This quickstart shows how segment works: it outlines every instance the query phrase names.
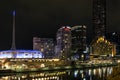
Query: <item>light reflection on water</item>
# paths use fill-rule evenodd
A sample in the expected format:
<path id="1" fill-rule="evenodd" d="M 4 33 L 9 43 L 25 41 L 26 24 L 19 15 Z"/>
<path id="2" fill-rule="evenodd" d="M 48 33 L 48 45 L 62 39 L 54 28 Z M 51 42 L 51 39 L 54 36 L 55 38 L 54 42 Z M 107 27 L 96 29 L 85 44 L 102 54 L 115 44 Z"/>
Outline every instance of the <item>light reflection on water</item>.
<path id="1" fill-rule="evenodd" d="M 24 73 L 4 73 L 0 74 L 0 80 L 105 80 L 106 77 L 112 73 L 113 69 L 112 67 L 101 67 L 103 68 L 88 69 L 81 70 L 81 69 L 72 70 L 68 70 L 52 71 L 38 72 Z"/>

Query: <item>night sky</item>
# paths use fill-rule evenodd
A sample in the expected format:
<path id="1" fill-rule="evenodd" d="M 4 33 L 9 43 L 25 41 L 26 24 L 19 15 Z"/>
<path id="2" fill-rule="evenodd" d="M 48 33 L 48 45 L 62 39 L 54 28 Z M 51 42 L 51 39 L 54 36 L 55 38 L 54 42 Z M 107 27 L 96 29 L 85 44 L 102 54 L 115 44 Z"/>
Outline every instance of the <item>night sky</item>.
<path id="1" fill-rule="evenodd" d="M 87 31 L 88 43 L 92 36 L 93 36 L 92 31 L 92 0 L 0 0 L 0 50 L 4 50 L 9 49 L 11 48 L 12 30 L 12 11 L 15 10 L 16 10 L 16 43 L 17 49 L 32 49 L 32 38 L 35 36 L 46 38 L 54 38 L 55 40 L 57 29 L 58 29 L 62 26 L 67 26 L 86 25 L 87 27 Z M 120 34 L 120 0 L 107 0 L 107 32 L 119 32 Z"/>

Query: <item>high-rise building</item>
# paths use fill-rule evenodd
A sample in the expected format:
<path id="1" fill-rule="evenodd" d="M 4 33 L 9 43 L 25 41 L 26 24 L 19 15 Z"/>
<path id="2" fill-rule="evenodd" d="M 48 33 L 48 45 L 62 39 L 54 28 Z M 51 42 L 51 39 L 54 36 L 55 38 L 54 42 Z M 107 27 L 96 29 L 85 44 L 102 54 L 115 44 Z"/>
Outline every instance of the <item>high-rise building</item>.
<path id="1" fill-rule="evenodd" d="M 54 42 L 52 38 L 42 38 L 34 37 L 33 40 L 33 50 L 38 50 L 42 52 L 43 53 L 43 57 L 46 58 L 53 58 L 54 56 Z"/>
<path id="2" fill-rule="evenodd" d="M 65 27 L 60 27 L 62 28 L 58 29 L 56 36 L 57 43 L 56 48 L 56 57 L 63 59 L 69 58 L 70 54 L 71 44 L 71 28 L 67 26 L 63 26 Z"/>
<path id="3" fill-rule="evenodd" d="M 95 37 L 98 36 L 96 37 L 103 36 L 104 36 L 106 31 L 106 0 L 93 0 L 93 26 Z"/>
<path id="4" fill-rule="evenodd" d="M 115 44 L 112 42 L 106 39 L 105 34 L 106 36 L 106 0 L 93 0 L 93 25 L 95 37 L 92 41 L 91 44 L 90 48 L 91 46 L 90 51 L 90 56 L 91 54 L 93 58 L 94 57 L 99 56 L 97 57 L 105 55 L 106 57 L 106 55 L 115 56 L 116 54 L 116 44 Z"/>
<path id="5" fill-rule="evenodd" d="M 82 54 L 83 54 L 86 49 L 86 26 L 82 25 L 83 26 L 75 26 L 71 28 L 72 40 L 72 54 L 75 55 L 73 56 L 78 55 L 79 59 L 80 58 Z"/>

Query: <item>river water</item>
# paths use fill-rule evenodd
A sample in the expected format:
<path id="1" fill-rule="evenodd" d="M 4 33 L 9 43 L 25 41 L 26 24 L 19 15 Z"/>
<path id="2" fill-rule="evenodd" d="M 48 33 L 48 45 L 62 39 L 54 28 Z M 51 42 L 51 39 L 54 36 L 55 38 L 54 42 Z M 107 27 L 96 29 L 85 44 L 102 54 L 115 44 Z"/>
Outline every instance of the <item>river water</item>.
<path id="1" fill-rule="evenodd" d="M 102 68 L 88 69 L 84 69 L 68 70 L 64 70 L 54 71 L 50 71 L 34 72 L 18 73 L 0 73 L 0 80 L 106 80 L 106 77 L 112 73 L 113 69 L 113 67 L 100 67 Z"/>

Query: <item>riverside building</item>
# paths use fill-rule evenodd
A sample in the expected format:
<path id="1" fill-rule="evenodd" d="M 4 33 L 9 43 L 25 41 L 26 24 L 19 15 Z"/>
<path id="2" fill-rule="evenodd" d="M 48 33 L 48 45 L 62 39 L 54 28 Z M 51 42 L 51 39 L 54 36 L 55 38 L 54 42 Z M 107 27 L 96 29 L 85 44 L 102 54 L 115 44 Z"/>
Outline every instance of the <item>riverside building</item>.
<path id="1" fill-rule="evenodd" d="M 93 23 L 94 35 L 95 35 L 90 45 L 91 45 L 90 51 L 90 55 L 93 57 L 94 57 L 107 56 L 105 57 L 109 56 L 113 56 L 112 57 L 116 55 L 116 46 L 112 41 L 111 43 L 108 39 L 107 41 L 105 34 L 106 36 L 106 0 L 93 0 Z"/>
<path id="2" fill-rule="evenodd" d="M 86 26 L 84 25 L 80 25 L 82 26 L 74 26 L 71 28 L 72 40 L 72 54 L 74 57 L 75 58 L 82 58 L 80 57 L 84 55 L 85 57 L 85 54 L 84 54 L 86 50 Z"/>
<path id="3" fill-rule="evenodd" d="M 71 28 L 68 26 L 64 26 L 60 28 L 59 28 L 56 35 L 57 44 L 56 47 L 56 57 L 63 59 L 65 59 L 69 58 L 70 54 L 71 44 Z"/>
<path id="4" fill-rule="evenodd" d="M 33 50 L 38 50 L 42 52 L 43 53 L 43 57 L 46 58 L 53 58 L 54 56 L 54 42 L 52 38 L 45 38 L 33 37 Z"/>

